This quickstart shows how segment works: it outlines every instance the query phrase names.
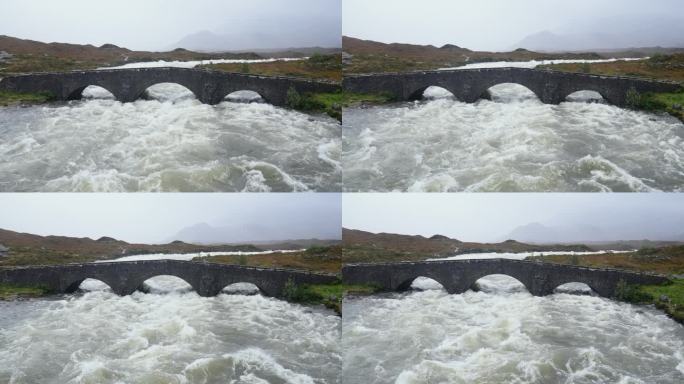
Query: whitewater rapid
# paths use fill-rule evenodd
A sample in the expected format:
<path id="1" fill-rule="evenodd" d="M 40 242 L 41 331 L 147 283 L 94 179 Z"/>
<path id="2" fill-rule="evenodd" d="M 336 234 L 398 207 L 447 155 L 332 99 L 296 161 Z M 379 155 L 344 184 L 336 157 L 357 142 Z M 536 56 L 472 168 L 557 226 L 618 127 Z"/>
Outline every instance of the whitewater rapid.
<path id="1" fill-rule="evenodd" d="M 126 103 L 115 102 L 105 90 L 88 87 L 84 100 L 46 106 L 0 108 L 0 191 L 81 191 L 104 192 L 160 191 L 276 192 L 303 191 L 341 191 L 341 153 L 340 124 L 326 117 L 316 117 L 258 102 L 225 102 L 212 106 L 199 103 L 188 89 L 173 84 L 158 84 L 148 90 L 149 99 Z M 238 95 L 239 100 L 248 100 L 253 96 L 242 97 Z"/>
<path id="2" fill-rule="evenodd" d="M 421 101 L 366 108 L 348 108 L 344 110 L 343 146 L 344 190 L 349 191 L 399 191 L 422 192 L 472 191 L 537 191 L 554 192 L 605 191 L 684 191 L 684 124 L 672 117 L 627 110 L 601 103 L 569 102 L 553 105 L 541 103 L 531 91 L 514 84 L 502 84 L 492 88 L 492 100 L 481 100 L 472 104 L 441 97 Z"/>
<path id="3" fill-rule="evenodd" d="M 99 70 L 116 69 L 150 68 L 159 67 L 167 67 L 192 68 L 200 65 L 230 63 L 263 63 L 279 61 L 295 61 L 308 59 L 308 57 L 302 58 L 278 58 L 256 59 L 217 59 L 181 61 L 168 61 L 162 60 L 151 62 L 140 62 L 130 63 L 118 66 L 108 67 L 100 67 Z"/>
<path id="4" fill-rule="evenodd" d="M 89 279 L 83 282 L 79 293 L 22 301 L 0 302 L 0 381 L 16 384 L 65 383 L 185 383 L 308 384 L 338 383 L 341 366 L 341 353 L 339 349 L 340 319 L 332 311 L 293 304 L 259 295 L 238 283 L 228 287 L 221 295 L 209 298 L 200 297 L 181 279 L 169 276 L 159 276 L 147 280 L 144 288 L 148 293 L 136 292 L 128 296 L 116 296 L 104 283 Z"/>

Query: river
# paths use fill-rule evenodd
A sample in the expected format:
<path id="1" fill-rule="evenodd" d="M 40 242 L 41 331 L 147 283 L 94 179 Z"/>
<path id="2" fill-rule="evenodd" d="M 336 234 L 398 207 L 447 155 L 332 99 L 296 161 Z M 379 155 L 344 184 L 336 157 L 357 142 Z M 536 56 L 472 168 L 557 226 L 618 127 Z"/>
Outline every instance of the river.
<path id="1" fill-rule="evenodd" d="M 594 101 L 597 95 L 590 92 L 575 94 L 559 105 L 544 104 L 528 89 L 518 84 L 501 84 L 491 88 L 492 100 L 480 100 L 472 104 L 457 101 L 438 88 L 427 88 L 424 101 L 396 103 L 382 106 L 345 108 L 344 115 L 342 163 L 344 170 L 344 190 L 349 191 L 398 191 L 429 192 L 465 191 L 556 191 L 560 192 L 595 191 L 684 191 L 684 124 L 672 117 L 628 110 Z M 508 66 L 533 67 L 537 63 L 479 63 L 477 67 L 493 67 Z"/>
<path id="2" fill-rule="evenodd" d="M 145 281 L 147 293 L 138 292 L 122 297 L 113 294 L 104 283 L 89 279 L 83 282 L 78 293 L 70 295 L 55 295 L 44 298 L 0 303 L 0 382 L 19 383 L 242 383 L 248 384 L 283 383 L 306 384 L 338 383 L 341 366 L 341 353 L 339 349 L 340 318 L 329 310 L 292 304 L 257 294 L 246 283 L 231 285 L 219 296 L 208 298 L 199 297 L 183 280 L 169 276 L 159 276 Z M 149 259 L 148 254 L 139 259 Z"/>
<path id="3" fill-rule="evenodd" d="M 0 107 L 0 191 L 61 191 L 124 192 L 143 191 L 272 192 L 309 191 L 341 191 L 341 128 L 337 121 L 326 116 L 313 116 L 259 102 L 256 96 L 244 92 L 230 95 L 227 100 L 214 106 L 201 104 L 189 90 L 179 85 L 162 83 L 148 88 L 148 99 L 127 103 L 116 102 L 109 92 L 97 87 L 87 87 L 83 100 L 28 107 Z"/>
<path id="4" fill-rule="evenodd" d="M 417 277 L 410 292 L 385 294 L 366 297 L 351 296 L 346 298 L 343 305 L 342 346 L 344 353 L 343 382 L 375 384 L 385 383 L 408 384 L 448 383 L 576 383 L 671 384 L 684 382 L 684 327 L 654 308 L 622 303 L 599 297 L 575 283 L 559 287 L 554 294 L 546 297 L 536 297 L 529 294 L 520 282 L 511 277 L 500 275 L 491 275 L 478 280 L 479 290 L 449 295 L 437 281 Z M 469 258 L 490 258 L 489 254 L 472 254 Z M 514 254 L 500 257 L 520 258 Z"/>

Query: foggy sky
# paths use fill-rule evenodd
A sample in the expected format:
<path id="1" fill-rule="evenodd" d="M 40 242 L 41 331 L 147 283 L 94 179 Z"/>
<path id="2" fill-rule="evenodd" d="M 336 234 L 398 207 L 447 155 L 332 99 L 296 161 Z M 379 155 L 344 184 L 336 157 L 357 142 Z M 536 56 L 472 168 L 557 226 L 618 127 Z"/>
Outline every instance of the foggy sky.
<path id="1" fill-rule="evenodd" d="M 237 232 L 245 228 L 257 227 L 262 231 L 271 231 L 287 238 L 339 238 L 341 218 L 340 195 L 332 193 L 204 194 L 185 193 L 177 194 L 88 194 L 12 194 L 6 193 L 0 196 L 0 228 L 42 235 L 58 235 L 97 238 L 107 236 L 131 242 L 157 243 L 166 242 L 182 229 L 200 223 L 206 223 L 213 227 L 232 228 Z M 265 234 L 260 233 L 253 238 L 269 238 Z"/>
<path id="2" fill-rule="evenodd" d="M 610 32 L 605 26 L 619 24 L 620 30 L 642 27 L 643 33 L 648 33 L 649 28 L 656 28 L 659 20 L 678 20 L 684 23 L 683 3 L 679 0 L 575 0 L 571 1 L 561 0 L 421 0 L 343 0 L 343 35 L 389 43 L 396 42 L 441 46 L 449 43 L 476 50 L 508 50 L 528 35 L 547 30 L 559 33 L 581 33 L 583 28 L 594 28 L 597 33 Z"/>
<path id="3" fill-rule="evenodd" d="M 675 235 L 684 237 L 684 194 L 650 193 L 613 194 L 573 193 L 569 194 L 547 193 L 528 194 L 520 193 L 505 193 L 395 194 L 343 194 L 343 227 L 378 232 L 429 235 L 439 234 L 465 241 L 498 242 L 508 238 L 508 234 L 519 226 L 535 223 L 562 228 L 588 227 L 601 234 L 601 240 L 611 241 L 618 240 L 665 239 Z M 662 234 L 670 234 L 663 238 Z"/>
<path id="4" fill-rule="evenodd" d="M 98 46 L 107 43 L 138 50 L 164 50 L 187 35 L 203 31 L 209 31 L 219 34 L 237 35 L 241 32 L 256 33 L 263 29 L 277 30 L 284 35 L 300 30 L 308 23 L 317 23 L 317 33 L 308 35 L 321 41 L 340 41 L 341 9 L 340 0 L 191 0 L 127 0 L 105 1 L 79 0 L 3 0 L 0 4 L 0 34 L 47 42 L 89 43 Z M 293 46 L 308 46 L 311 41 L 303 41 L 301 45 L 294 42 Z"/>

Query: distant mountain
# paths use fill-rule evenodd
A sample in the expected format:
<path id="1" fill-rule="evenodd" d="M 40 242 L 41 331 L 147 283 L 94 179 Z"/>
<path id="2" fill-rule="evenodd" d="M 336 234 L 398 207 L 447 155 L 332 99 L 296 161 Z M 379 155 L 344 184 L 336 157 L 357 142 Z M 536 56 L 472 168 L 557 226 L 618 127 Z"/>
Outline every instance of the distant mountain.
<path id="1" fill-rule="evenodd" d="M 229 33 L 221 34 L 206 30 L 193 33 L 188 35 L 169 47 L 170 49 L 177 48 L 182 48 L 199 51 L 208 52 L 253 51 L 269 51 L 296 50 L 300 47 L 314 47 L 337 48 L 341 46 L 339 36 L 334 39 L 306 29 L 294 31 L 269 30 L 266 28 L 255 31 L 249 31 L 237 33 Z"/>
<path id="2" fill-rule="evenodd" d="M 385 43 L 369 40 L 364 40 L 343 35 L 342 46 L 345 55 L 345 64 L 348 72 L 383 72 L 432 69 L 443 67 L 454 67 L 476 62 L 499 61 L 518 61 L 564 59 L 599 59 L 603 57 L 596 53 L 543 53 L 522 49 L 517 49 L 510 52 L 497 52 L 475 51 L 452 44 L 446 44 L 441 47 L 436 47 L 432 45 L 422 45 L 398 43 Z"/>
<path id="3" fill-rule="evenodd" d="M 638 16 L 629 18 L 616 18 L 588 21 L 564 27 L 562 32 L 545 30 L 529 35 L 516 44 L 515 48 L 520 47 L 533 50 L 549 52 L 617 50 L 645 47 L 684 47 L 684 18 L 659 18 Z"/>
<path id="4" fill-rule="evenodd" d="M 589 250 L 589 247 L 582 245 L 564 245 L 550 244 L 542 246 L 534 244 L 528 244 L 514 240 L 507 240 L 497 243 L 488 243 L 466 242 L 440 235 L 434 235 L 428 238 L 420 235 L 411 235 L 387 233 L 373 233 L 365 231 L 343 228 L 343 246 L 347 246 L 380 249 L 387 251 L 438 256 L 452 255 L 458 253 L 487 252 L 515 252 L 556 250 L 560 251 L 579 250 Z"/>
<path id="5" fill-rule="evenodd" d="M 596 241 L 606 240 L 604 232 L 599 228 L 592 226 L 552 227 L 537 223 L 530 223 L 525 225 L 517 227 L 507 235 L 505 237 L 510 239 L 514 239 L 518 241 L 541 244 L 556 243 L 570 243 Z"/>
<path id="6" fill-rule="evenodd" d="M 205 223 L 198 223 L 182 229 L 171 239 L 198 244 L 234 244 L 238 243 L 267 244 L 290 242 L 294 239 L 309 239 L 316 237 L 323 239 L 338 240 L 340 237 L 339 228 L 335 229 L 328 225 L 313 222 L 294 226 L 290 226 L 275 222 L 269 223 L 253 224 L 237 222 L 233 225 L 216 227 Z M 303 244 L 301 240 L 297 244 Z"/>
<path id="7" fill-rule="evenodd" d="M 660 228 L 651 229 L 645 222 L 643 228 L 632 228 L 632 223 L 626 228 L 615 227 L 605 228 L 598 225 L 577 224 L 555 225 L 546 225 L 536 222 L 516 227 L 504 237 L 518 241 L 537 244 L 572 243 L 599 244 L 613 244 L 620 242 L 632 244 L 654 242 L 659 243 L 663 242 L 668 243 L 684 241 L 684 234 L 677 234 L 676 230 L 664 231 Z"/>
<path id="8" fill-rule="evenodd" d="M 22 39 L 10 36 L 0 35 L 0 50 L 13 55 L 32 55 L 43 60 L 47 58 L 59 59 L 61 65 L 72 65 L 79 68 L 87 68 L 97 66 L 119 65 L 127 62 L 165 60 L 199 60 L 216 58 L 235 59 L 259 59 L 263 57 L 255 53 L 233 53 L 213 54 L 191 51 L 182 49 L 165 52 L 134 51 L 108 43 L 98 47 L 89 44 L 85 45 L 53 42 L 48 43 L 32 40 Z M 40 60 L 35 59 L 38 63 Z"/>
<path id="9" fill-rule="evenodd" d="M 96 240 L 86 237 L 80 238 L 65 236 L 43 236 L 0 229 L 0 244 L 9 249 L 0 260 L 0 265 L 51 264 L 58 264 L 70 262 L 81 262 L 111 259 L 128 255 L 156 253 L 188 253 L 216 251 L 259 251 L 263 249 L 252 245 L 222 245 L 218 246 L 190 244 L 182 241 L 174 241 L 167 244 L 142 244 L 130 243 L 105 236 Z"/>

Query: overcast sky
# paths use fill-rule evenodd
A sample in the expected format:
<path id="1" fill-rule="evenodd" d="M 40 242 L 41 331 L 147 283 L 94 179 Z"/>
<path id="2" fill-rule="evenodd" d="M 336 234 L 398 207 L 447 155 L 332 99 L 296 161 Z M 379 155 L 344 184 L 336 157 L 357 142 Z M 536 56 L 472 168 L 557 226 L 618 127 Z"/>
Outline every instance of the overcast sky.
<path id="1" fill-rule="evenodd" d="M 349 36 L 389 43 L 396 42 L 441 46 L 449 43 L 476 50 L 508 50 L 528 35 L 545 30 L 557 32 L 575 32 L 587 25 L 597 28 L 608 25 L 601 20 L 623 21 L 623 28 L 642 28 L 644 23 L 654 24 L 653 20 L 684 18 L 684 3 L 680 0 L 516 0 L 420 0 L 343 0 L 343 33 Z M 657 28 L 657 24 L 647 26 Z"/>
<path id="2" fill-rule="evenodd" d="M 284 35 L 304 28 L 312 22 L 317 26 L 316 33 L 308 32 L 309 37 L 322 41 L 339 40 L 341 25 L 341 0 L 122 0 L 110 1 L 76 0 L 1 0 L 0 5 L 0 34 L 48 42 L 89 43 L 97 46 L 108 43 L 139 50 L 162 50 L 177 42 L 187 35 L 206 30 L 219 34 L 255 33 L 261 30 L 276 31 Z M 302 41 L 300 45 L 295 42 L 293 46 L 309 46 L 310 41 Z"/>
<path id="3" fill-rule="evenodd" d="M 416 194 L 410 193 L 396 194 L 343 194 L 343 225 L 347 228 L 378 232 L 409 234 L 419 234 L 425 236 L 440 234 L 465 241 L 496 242 L 508 239 L 507 235 L 517 227 L 532 223 L 564 228 L 591 227 L 601 232 L 603 240 L 627 240 L 654 239 L 665 233 L 684 236 L 684 194 L 649 193 L 611 194 L 504 193 L 500 194 L 488 193 Z"/>
<path id="4" fill-rule="evenodd" d="M 5 194 L 0 195 L 0 228 L 43 235 L 59 235 L 97 238 L 107 236 L 131 242 L 143 242 L 147 243 L 166 242 L 182 229 L 200 223 L 206 223 L 211 226 L 241 231 L 245 227 L 256 227 L 266 231 L 270 228 L 279 235 L 288 238 L 339 238 L 341 218 L 340 195 L 331 193 L 205 194 L 184 193 L 180 194 L 88 194 Z M 258 238 L 268 238 L 260 232 Z"/>

